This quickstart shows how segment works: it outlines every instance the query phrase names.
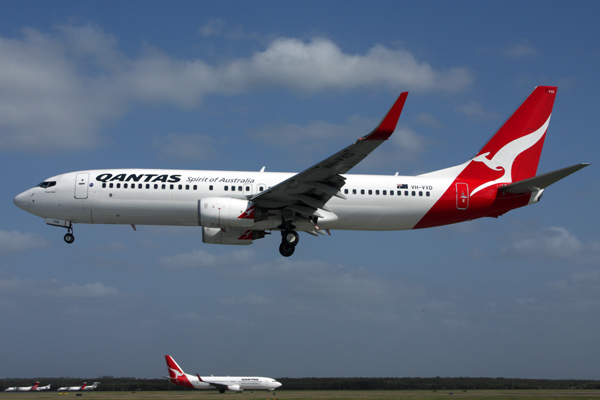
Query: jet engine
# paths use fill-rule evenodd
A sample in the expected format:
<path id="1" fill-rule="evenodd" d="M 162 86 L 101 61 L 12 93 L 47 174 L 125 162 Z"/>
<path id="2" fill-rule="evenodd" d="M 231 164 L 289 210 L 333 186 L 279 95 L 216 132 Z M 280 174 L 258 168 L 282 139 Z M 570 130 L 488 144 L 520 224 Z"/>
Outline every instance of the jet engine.
<path id="1" fill-rule="evenodd" d="M 253 243 L 253 241 L 265 237 L 265 231 L 263 231 L 235 228 L 218 228 L 202 227 L 202 239 L 203 243 L 212 244 L 237 245 L 249 245 Z"/>
<path id="2" fill-rule="evenodd" d="M 206 227 L 216 227 L 220 228 L 224 227 L 247 228 L 254 224 L 254 213 L 255 209 L 253 203 L 246 200 L 227 198 L 205 198 L 198 201 L 198 213 L 199 225 Z"/>
<path id="3" fill-rule="evenodd" d="M 242 390 L 239 385 L 229 385 L 228 387 L 228 391 L 229 390 L 236 393 L 241 393 L 243 392 L 243 388 Z"/>

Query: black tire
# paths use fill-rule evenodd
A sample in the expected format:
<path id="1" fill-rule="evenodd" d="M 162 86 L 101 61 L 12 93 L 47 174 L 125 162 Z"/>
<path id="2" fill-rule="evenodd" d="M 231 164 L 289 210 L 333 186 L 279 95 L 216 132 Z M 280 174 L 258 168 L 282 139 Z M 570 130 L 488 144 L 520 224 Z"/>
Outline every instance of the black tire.
<path id="1" fill-rule="evenodd" d="M 286 245 L 288 247 L 294 247 L 298 244 L 299 240 L 299 236 L 297 232 L 292 230 L 287 230 L 282 233 L 282 243 Z"/>
<path id="2" fill-rule="evenodd" d="M 294 253 L 295 249 L 296 248 L 292 246 L 288 246 L 283 243 L 282 243 L 279 248 L 280 254 L 285 257 L 289 257 Z"/>
<path id="3" fill-rule="evenodd" d="M 69 244 L 73 243 L 75 239 L 74 240 L 74 235 L 70 234 L 72 233 L 66 233 L 64 237 L 64 241 L 68 244 Z"/>

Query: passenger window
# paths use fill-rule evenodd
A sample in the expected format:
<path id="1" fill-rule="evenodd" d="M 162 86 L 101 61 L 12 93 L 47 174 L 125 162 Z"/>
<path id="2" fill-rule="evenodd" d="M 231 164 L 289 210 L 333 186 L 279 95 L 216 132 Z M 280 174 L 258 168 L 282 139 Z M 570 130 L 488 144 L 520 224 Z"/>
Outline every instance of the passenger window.
<path id="1" fill-rule="evenodd" d="M 123 186 L 125 189 L 128 188 L 128 184 L 126 182 Z"/>
<path id="2" fill-rule="evenodd" d="M 411 194 L 413 195 L 411 196 L 416 196 L 416 192 L 414 191 L 413 190 Z"/>
<path id="3" fill-rule="evenodd" d="M 109 186 L 109 188 L 113 188 L 113 183 L 110 183 Z"/>
<path id="4" fill-rule="evenodd" d="M 250 192 L 251 189 L 250 186 L 246 186 L 246 190 L 245 188 L 246 192 Z"/>
<path id="5" fill-rule="evenodd" d="M 178 185 L 178 189 L 181 190 L 182 190 L 182 185 Z"/>
<path id="6" fill-rule="evenodd" d="M 390 195 L 393 196 L 394 195 L 394 191 L 392 190 L 390 190 Z"/>
<path id="7" fill-rule="evenodd" d="M 430 196 L 430 192 L 428 190 L 426 193 L 427 198 L 428 197 Z"/>
<path id="8" fill-rule="evenodd" d="M 364 195 L 365 194 L 365 190 L 363 189 L 361 189 L 361 195 Z"/>
<path id="9" fill-rule="evenodd" d="M 346 194 L 350 193 L 349 192 L 348 189 L 345 189 L 344 192 Z"/>
<path id="10" fill-rule="evenodd" d="M 154 189 L 158 189 L 158 184 L 154 184 Z"/>
<path id="11" fill-rule="evenodd" d="M 146 189 L 149 189 L 150 188 L 150 184 L 146 184 Z"/>
<path id="12" fill-rule="evenodd" d="M 174 185 L 172 184 L 168 186 L 170 187 L 169 188 L 172 190 L 174 189 Z"/>
<path id="13" fill-rule="evenodd" d="M 375 192 L 376 195 L 379 195 L 380 193 L 379 189 L 378 191 L 377 189 Z"/>
<path id="14" fill-rule="evenodd" d="M 163 190 L 166 189 L 166 185 L 164 184 L 161 185 L 161 186 Z"/>
<path id="15" fill-rule="evenodd" d="M 368 190 L 368 194 L 371 195 L 372 195 L 372 190 Z"/>
<path id="16" fill-rule="evenodd" d="M 228 191 L 228 186 L 226 186 L 228 185 L 224 186 L 224 190 L 227 191 Z"/>
<path id="17" fill-rule="evenodd" d="M 102 188 L 106 188 L 106 183 L 104 183 L 106 182 L 102 183 Z"/>
<path id="18" fill-rule="evenodd" d="M 232 186 L 231 190 L 234 191 L 236 190 L 236 187 L 234 186 Z"/>
<path id="19" fill-rule="evenodd" d="M 357 190 L 355 189 L 353 189 L 352 192 L 353 194 L 357 194 Z"/>
<path id="20" fill-rule="evenodd" d="M 405 196 L 409 196 L 409 192 L 407 189 L 404 193 Z"/>
<path id="21" fill-rule="evenodd" d="M 210 185 L 209 188 L 210 191 L 214 190 L 213 189 L 213 185 Z M 197 186 L 194 186 L 194 190 L 196 187 Z"/>
<path id="22" fill-rule="evenodd" d="M 193 188 L 193 190 L 197 190 L 197 185 L 194 185 Z M 212 185 L 211 188 L 210 190 L 212 190 Z"/>
<path id="23" fill-rule="evenodd" d="M 186 185 L 185 188 L 185 190 L 189 190 L 190 186 L 188 185 Z"/>
<path id="24" fill-rule="evenodd" d="M 141 189 L 143 188 L 143 185 L 142 184 L 138 184 L 138 188 Z"/>
<path id="25" fill-rule="evenodd" d="M 387 193 L 386 189 L 385 191 L 384 189 L 382 192 L 383 195 L 386 195 Z"/>
<path id="26" fill-rule="evenodd" d="M 423 192 L 421 191 L 419 191 L 419 196 L 422 197 L 423 196 Z"/>
<path id="27" fill-rule="evenodd" d="M 238 186 L 238 191 L 242 192 L 240 191 L 242 191 L 242 186 Z"/>
<path id="28" fill-rule="evenodd" d="M 264 187 L 262 186 L 259 187 L 259 192 L 260 192 L 264 191 Z"/>

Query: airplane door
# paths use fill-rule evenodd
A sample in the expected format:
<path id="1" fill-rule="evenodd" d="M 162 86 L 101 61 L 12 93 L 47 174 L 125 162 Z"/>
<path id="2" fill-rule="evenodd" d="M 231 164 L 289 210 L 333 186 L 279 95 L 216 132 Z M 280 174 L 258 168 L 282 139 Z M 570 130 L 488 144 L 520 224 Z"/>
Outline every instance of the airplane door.
<path id="1" fill-rule="evenodd" d="M 80 173 L 76 175 L 75 188 L 75 199 L 84 199 L 88 198 L 88 191 L 89 173 Z"/>
<path id="2" fill-rule="evenodd" d="M 461 210 L 465 210 L 468 208 L 469 200 L 469 193 L 468 184 L 466 183 L 456 183 L 456 199 L 457 209 Z"/>

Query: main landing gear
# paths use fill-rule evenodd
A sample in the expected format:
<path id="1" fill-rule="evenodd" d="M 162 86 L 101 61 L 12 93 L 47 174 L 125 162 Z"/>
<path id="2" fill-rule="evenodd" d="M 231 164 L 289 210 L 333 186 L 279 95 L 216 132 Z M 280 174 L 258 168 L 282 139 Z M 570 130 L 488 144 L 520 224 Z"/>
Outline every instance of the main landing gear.
<path id="1" fill-rule="evenodd" d="M 64 235 L 64 241 L 68 244 L 70 244 L 74 242 L 75 238 L 74 238 L 72 225 L 67 228 L 68 229 L 68 233 Z"/>
<path id="2" fill-rule="evenodd" d="M 280 254 L 285 257 L 289 257 L 293 254 L 295 250 L 295 246 L 299 243 L 299 236 L 297 232 L 293 230 L 286 230 L 282 232 L 282 242 L 279 248 Z"/>

